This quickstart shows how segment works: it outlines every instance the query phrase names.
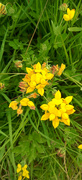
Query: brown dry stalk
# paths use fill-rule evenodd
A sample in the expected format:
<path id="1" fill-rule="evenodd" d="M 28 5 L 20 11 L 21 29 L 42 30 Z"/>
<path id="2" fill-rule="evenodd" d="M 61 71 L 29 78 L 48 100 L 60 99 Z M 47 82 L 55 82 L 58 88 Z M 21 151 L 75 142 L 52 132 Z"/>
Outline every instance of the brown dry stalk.
<path id="1" fill-rule="evenodd" d="M 40 15 L 37 23 L 33 33 L 28 45 L 27 49 L 25 53 L 25 55 L 26 55 L 29 48 L 31 44 L 32 40 L 34 36 L 38 26 L 41 18 L 46 7 L 48 2 L 48 0 L 47 0 L 45 4 L 44 8 Z"/>

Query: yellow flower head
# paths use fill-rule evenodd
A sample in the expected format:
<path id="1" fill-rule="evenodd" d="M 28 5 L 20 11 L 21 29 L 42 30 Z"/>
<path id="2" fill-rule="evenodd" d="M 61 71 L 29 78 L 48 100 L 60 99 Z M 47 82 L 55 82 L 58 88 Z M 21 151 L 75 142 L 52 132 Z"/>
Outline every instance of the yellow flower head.
<path id="1" fill-rule="evenodd" d="M 29 171 L 27 169 L 27 164 L 25 164 L 23 168 L 20 163 L 19 165 L 18 163 L 17 168 L 17 173 L 19 173 L 18 180 L 22 180 L 23 177 L 23 179 L 28 178 L 29 180 Z M 21 171 L 21 172 L 20 173 L 20 171 Z"/>
<path id="2" fill-rule="evenodd" d="M 67 14 L 65 14 L 63 15 L 63 19 L 66 21 L 68 21 L 72 19 L 73 19 L 75 13 L 75 9 L 69 10 L 71 9 L 67 8 Z"/>
<path id="3" fill-rule="evenodd" d="M 26 70 L 28 74 L 27 73 L 23 79 L 24 83 L 20 84 L 20 88 L 22 88 L 22 92 L 26 91 L 26 94 L 29 93 L 33 92 L 36 88 L 37 89 L 39 94 L 42 96 L 44 95 L 44 87 L 49 84 L 48 81 L 52 79 L 54 75 L 51 73 L 50 72 L 48 69 L 49 68 L 44 67 L 46 66 L 46 63 L 43 67 L 43 64 L 41 67 L 41 65 L 38 61 L 38 63 L 34 65 L 32 69 L 27 67 Z"/>
<path id="4" fill-rule="evenodd" d="M 17 110 L 18 106 L 17 107 L 18 102 L 14 101 L 13 101 L 9 104 L 9 108 L 12 108 L 13 110 Z"/>
<path id="5" fill-rule="evenodd" d="M 29 171 L 25 169 L 23 171 L 22 177 L 23 176 L 29 179 Z"/>
<path id="6" fill-rule="evenodd" d="M 75 112 L 74 107 L 75 106 L 68 104 L 71 102 L 72 98 L 72 96 L 69 96 L 64 99 L 65 98 L 61 98 L 61 92 L 58 90 L 55 94 L 55 98 L 54 98 L 49 102 L 47 103 L 49 104 L 44 104 L 39 107 L 46 112 L 44 114 L 41 118 L 41 120 L 46 120 L 50 119 L 48 120 L 52 121 L 52 124 L 54 128 L 58 128 L 57 127 L 59 124 L 59 122 L 62 122 L 67 125 L 70 126 L 70 122 L 69 115 Z"/>

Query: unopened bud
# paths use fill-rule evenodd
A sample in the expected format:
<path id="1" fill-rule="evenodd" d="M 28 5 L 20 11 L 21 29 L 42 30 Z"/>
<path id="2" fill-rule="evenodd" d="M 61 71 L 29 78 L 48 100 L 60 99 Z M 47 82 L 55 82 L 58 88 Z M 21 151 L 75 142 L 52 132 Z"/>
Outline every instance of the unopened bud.
<path id="1" fill-rule="evenodd" d="M 59 9 L 62 11 L 66 11 L 68 7 L 68 4 L 64 3 L 61 5 L 60 5 Z"/>
<path id="2" fill-rule="evenodd" d="M 21 61 L 18 60 L 14 62 L 16 67 L 18 68 L 22 68 L 22 61 Z"/>

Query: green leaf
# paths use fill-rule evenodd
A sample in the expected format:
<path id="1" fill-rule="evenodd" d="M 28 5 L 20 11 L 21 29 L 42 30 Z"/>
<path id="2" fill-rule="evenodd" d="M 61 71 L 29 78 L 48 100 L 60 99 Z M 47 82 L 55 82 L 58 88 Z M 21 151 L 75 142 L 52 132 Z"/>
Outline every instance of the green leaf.
<path id="1" fill-rule="evenodd" d="M 9 41 L 9 47 L 10 45 L 13 49 L 17 50 L 18 48 L 18 40 L 14 39 L 14 41 Z"/>
<path id="2" fill-rule="evenodd" d="M 57 49 L 58 47 L 62 47 L 63 46 L 62 39 L 63 39 L 64 42 L 67 36 L 67 34 L 65 33 L 62 34 L 62 38 L 61 40 L 61 36 L 59 35 L 55 38 L 54 43 L 54 48 Z"/>
<path id="3" fill-rule="evenodd" d="M 36 148 L 39 154 L 40 153 L 44 153 L 44 146 L 40 145 L 41 144 L 36 143 Z"/>
<path id="4" fill-rule="evenodd" d="M 61 26 L 60 25 L 58 26 L 54 26 L 56 25 L 52 22 L 54 21 L 51 21 L 54 34 L 57 35 L 59 35 L 61 32 Z"/>
<path id="5" fill-rule="evenodd" d="M 35 131 L 34 131 L 32 135 L 33 135 L 33 139 L 39 143 L 43 143 L 46 142 L 46 138 L 45 140 L 40 134 Z"/>
<path id="6" fill-rule="evenodd" d="M 82 27 L 69 27 L 68 30 L 73 32 L 82 31 Z"/>
<path id="7" fill-rule="evenodd" d="M 2 159 L 5 152 L 5 147 L 4 145 L 2 149 L 1 147 L 0 154 L 0 161 Z"/>
<path id="8" fill-rule="evenodd" d="M 35 143 L 33 143 L 30 148 L 30 150 L 29 154 L 30 152 L 29 156 L 28 160 L 29 158 L 29 163 L 30 163 L 35 159 L 37 155 L 36 152 Z"/>

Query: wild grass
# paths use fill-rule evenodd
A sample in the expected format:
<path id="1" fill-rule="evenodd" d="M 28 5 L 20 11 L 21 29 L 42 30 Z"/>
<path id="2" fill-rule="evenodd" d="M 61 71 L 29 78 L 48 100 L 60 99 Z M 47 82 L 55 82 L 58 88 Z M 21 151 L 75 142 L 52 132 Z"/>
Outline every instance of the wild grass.
<path id="1" fill-rule="evenodd" d="M 81 85 L 82 75 L 81 71 L 82 67 L 82 24 L 81 20 L 82 14 L 82 7 L 81 0 L 70 1 L 66 0 L 64 2 L 61 0 L 53 1 L 55 0 L 34 0 L 23 0 L 25 1 L 18 0 L 13 2 L 13 0 L 5 0 L 0 2 L 6 5 L 7 11 L 7 15 L 0 15 L 0 46 L 1 44 L 0 53 L 0 83 L 4 83 L 4 87 L 0 91 L 0 160 L 0 174 L 1 180 L 17 180 L 18 178 L 16 171 L 17 165 L 19 163 L 23 164 L 28 164 L 28 168 L 30 176 L 30 180 L 48 180 L 46 179 L 55 180 L 82 180 L 81 173 L 82 157 L 80 148 L 78 150 L 78 145 L 82 143 L 81 136 L 81 125 L 82 115 L 81 111 L 82 105 L 82 100 L 81 96 L 82 92 L 82 83 Z M 70 116 L 71 125 L 67 126 L 62 123 L 55 130 L 50 121 L 41 121 L 42 112 L 39 106 L 44 103 L 44 98 L 38 98 L 34 100 L 36 107 L 35 111 L 25 108 L 24 114 L 17 116 L 16 112 L 9 108 L 9 103 L 13 100 L 21 96 L 21 92 L 19 90 L 19 83 L 25 75 L 26 71 L 26 67 L 30 67 L 39 61 L 41 63 L 46 62 L 50 66 L 58 64 L 60 66 L 62 62 L 67 66 L 61 77 L 56 77 L 56 78 L 51 91 L 51 88 L 47 90 L 46 97 L 49 100 L 53 96 L 49 94 L 52 90 L 54 94 L 54 92 L 59 89 L 61 92 L 63 97 L 69 96 L 73 96 L 73 104 L 75 108 L 75 113 Z M 67 3 L 70 9 L 75 9 L 75 15 L 72 21 L 67 22 L 63 20 L 63 11 L 60 11 L 59 8 L 62 3 Z M 14 65 L 16 60 L 21 60 L 23 65 L 22 68 L 18 68 Z"/>

